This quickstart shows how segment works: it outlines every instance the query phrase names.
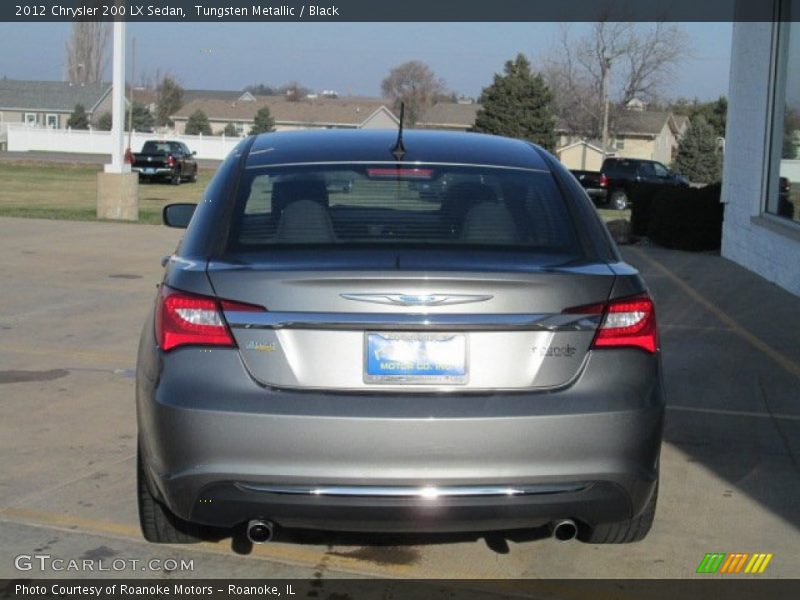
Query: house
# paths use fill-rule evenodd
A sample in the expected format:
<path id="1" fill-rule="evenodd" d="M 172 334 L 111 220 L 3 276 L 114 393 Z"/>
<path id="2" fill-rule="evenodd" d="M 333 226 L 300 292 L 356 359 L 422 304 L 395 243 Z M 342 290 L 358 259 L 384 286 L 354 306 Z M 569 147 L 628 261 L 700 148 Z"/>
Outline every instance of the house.
<path id="1" fill-rule="evenodd" d="M 475 122 L 477 113 L 480 109 L 482 105 L 475 103 L 453 102 L 437 102 L 422 114 L 415 127 L 423 129 L 435 129 L 455 131 L 466 131 L 473 127 Z"/>
<path id="2" fill-rule="evenodd" d="M 555 153 L 560 162 L 569 169 L 574 170 L 600 171 L 604 159 L 609 156 L 616 156 L 613 152 L 603 152 L 602 146 L 602 142 L 595 140 L 590 141 L 583 139 L 558 148 Z"/>
<path id="3" fill-rule="evenodd" d="M 111 84 L 107 82 L 80 84 L 72 84 L 68 82 L 50 81 L 32 81 L 0 79 L 0 124 L 23 123 L 28 125 L 58 129 L 66 129 L 68 119 L 77 104 L 82 104 L 91 120 L 104 112 L 111 110 Z"/>
<path id="4" fill-rule="evenodd" d="M 235 99 L 216 97 L 194 97 L 171 117 L 178 133 L 183 133 L 189 116 L 199 110 L 208 116 L 214 134 L 220 134 L 228 124 L 233 124 L 241 136 L 247 134 L 254 121 L 255 114 L 263 107 L 268 107 L 275 122 L 275 131 L 327 128 L 392 128 L 398 125 L 398 118 L 386 107 L 391 101 L 381 98 L 345 97 L 323 97 L 295 99 L 282 96 L 254 96 L 247 92 L 238 92 Z"/>
<path id="5" fill-rule="evenodd" d="M 616 115 L 609 128 L 609 151 L 619 157 L 655 160 L 667 165 L 671 163 L 677 151 L 678 142 L 688 127 L 688 120 L 684 117 L 677 118 L 669 111 L 623 110 Z M 556 131 L 558 137 L 557 152 L 583 139 L 570 131 L 563 121 L 557 124 Z"/>

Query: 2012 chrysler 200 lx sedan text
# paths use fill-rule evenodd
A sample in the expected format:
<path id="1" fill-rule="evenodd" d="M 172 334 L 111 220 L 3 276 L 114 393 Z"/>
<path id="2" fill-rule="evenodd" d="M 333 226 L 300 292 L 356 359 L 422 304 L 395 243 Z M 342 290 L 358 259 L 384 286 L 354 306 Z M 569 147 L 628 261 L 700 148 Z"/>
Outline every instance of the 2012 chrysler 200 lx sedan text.
<path id="1" fill-rule="evenodd" d="M 203 533 L 202 525 L 242 529 L 254 543 L 269 541 L 276 526 L 356 531 L 483 531 L 550 526 L 556 538 L 611 543 L 638 541 L 650 530 L 656 507 L 664 399 L 654 305 L 639 274 L 623 261 L 583 189 L 553 157 L 531 143 L 494 136 L 423 131 L 327 131 L 268 134 L 244 139 L 222 164 L 198 205 L 166 206 L 165 223 L 189 229 L 172 257 L 140 341 L 136 384 L 139 433 L 138 499 L 143 536 L 152 542 L 191 542 Z"/>

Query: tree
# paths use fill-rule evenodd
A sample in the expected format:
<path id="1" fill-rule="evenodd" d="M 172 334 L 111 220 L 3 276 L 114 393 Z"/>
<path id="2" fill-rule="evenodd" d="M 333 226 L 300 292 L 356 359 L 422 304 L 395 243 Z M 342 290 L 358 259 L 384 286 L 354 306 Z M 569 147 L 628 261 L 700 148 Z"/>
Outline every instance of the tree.
<path id="1" fill-rule="evenodd" d="M 383 80 L 381 85 L 383 94 L 394 101 L 394 109 L 399 110 L 401 104 L 405 104 L 405 118 L 407 126 L 414 126 L 425 111 L 436 101 L 438 97 L 445 94 L 446 90 L 444 81 L 436 77 L 432 70 L 423 62 L 416 60 L 412 60 L 391 69 L 388 76 Z"/>
<path id="2" fill-rule="evenodd" d="M 156 124 L 159 126 L 172 126 L 173 123 L 170 117 L 180 109 L 183 104 L 183 89 L 171 75 L 163 75 L 156 88 Z"/>
<path id="3" fill-rule="evenodd" d="M 646 102 L 657 99 L 663 87 L 669 83 L 674 70 L 690 51 L 685 32 L 677 26 L 664 23 L 646 24 L 627 22 L 597 21 L 591 25 L 589 32 L 574 40 L 567 28 L 562 28 L 560 40 L 550 51 L 544 71 L 545 78 L 554 95 L 554 111 L 572 133 L 591 138 L 601 138 L 605 129 L 606 111 L 608 107 L 608 127 L 613 128 L 614 115 L 635 98 Z"/>
<path id="4" fill-rule="evenodd" d="M 196 135 L 200 134 L 205 135 L 212 135 L 212 129 L 207 115 L 201 110 L 197 110 L 189 116 L 186 124 L 185 131 L 186 135 Z"/>
<path id="5" fill-rule="evenodd" d="M 106 111 L 97 119 L 96 124 L 96 128 L 101 131 L 109 131 L 112 129 L 113 119 L 111 112 Z"/>
<path id="6" fill-rule="evenodd" d="M 684 136 L 679 143 L 677 154 L 674 164 L 675 168 L 692 182 L 705 183 L 715 182 L 721 180 L 722 158 L 721 153 L 718 147 L 718 136 L 713 126 L 708 123 L 703 115 L 697 115 L 692 120 Z"/>
<path id="7" fill-rule="evenodd" d="M 784 131 L 782 145 L 782 153 L 781 155 L 783 159 L 796 159 L 798 155 L 798 144 L 797 140 L 800 130 L 800 112 L 792 108 L 787 107 L 784 116 Z"/>
<path id="8" fill-rule="evenodd" d="M 233 123 L 228 123 L 221 132 L 220 135 L 223 135 L 227 137 L 239 137 L 239 133 L 236 127 Z"/>
<path id="9" fill-rule="evenodd" d="M 256 113 L 254 119 L 254 123 L 249 133 L 251 135 L 255 135 L 274 131 L 274 120 L 270 112 L 269 108 L 265 106 L 259 109 Z"/>
<path id="10" fill-rule="evenodd" d="M 552 151 L 555 146 L 554 120 L 551 108 L 552 95 L 540 74 L 533 73 L 529 62 L 524 55 L 518 54 L 516 58 L 505 63 L 504 74 L 495 74 L 493 83 L 482 91 L 481 108 L 477 114 L 473 131 L 526 139 Z"/>
<path id="11" fill-rule="evenodd" d="M 95 21 L 81 21 L 73 23 L 71 36 L 66 45 L 66 60 L 67 78 L 70 83 L 77 85 L 102 81 L 103 75 L 108 59 L 108 51 L 109 29 L 106 23 Z"/>
<path id="12" fill-rule="evenodd" d="M 682 98 L 663 107 L 677 115 L 683 115 L 689 117 L 690 120 L 699 115 L 703 116 L 709 124 L 713 126 L 718 136 L 723 138 L 725 135 L 727 108 L 728 102 L 726 96 L 720 96 L 717 100 L 708 102 L 701 102 L 696 98 L 692 101 Z"/>
<path id="13" fill-rule="evenodd" d="M 296 81 L 291 82 L 283 85 L 276 90 L 275 91 L 280 95 L 284 95 L 289 101 L 298 101 L 303 98 L 311 92 L 311 90 Z"/>
<path id="14" fill-rule="evenodd" d="M 133 129 L 137 131 L 147 131 L 152 129 L 156 120 L 145 105 L 134 101 L 132 110 L 133 116 Z M 105 112 L 96 120 L 96 128 L 103 131 L 111 131 L 113 121 L 111 112 Z M 130 117 L 126 110 L 125 117 L 125 129 L 130 130 Z"/>
<path id="15" fill-rule="evenodd" d="M 78 103 L 75 107 L 67 122 L 67 127 L 72 129 L 81 130 L 85 130 L 89 128 L 89 118 L 82 104 Z"/>
<path id="16" fill-rule="evenodd" d="M 281 93 L 278 89 L 266 84 L 261 83 L 257 84 L 250 85 L 244 88 L 243 90 L 251 93 L 255 95 L 264 95 L 269 96 L 278 95 Z"/>

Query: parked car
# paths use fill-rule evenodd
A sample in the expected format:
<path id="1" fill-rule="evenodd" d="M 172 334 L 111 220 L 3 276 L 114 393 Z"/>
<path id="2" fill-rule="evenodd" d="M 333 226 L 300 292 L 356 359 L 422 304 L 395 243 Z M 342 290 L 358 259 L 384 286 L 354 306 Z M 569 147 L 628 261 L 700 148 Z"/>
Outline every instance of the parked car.
<path id="1" fill-rule="evenodd" d="M 607 204 L 616 209 L 623 210 L 629 206 L 635 186 L 643 183 L 651 185 L 682 186 L 689 186 L 689 182 L 686 178 L 657 161 L 639 159 L 617 158 L 606 158 L 599 172 L 587 171 L 571 171 L 593 199 L 600 204 Z"/>
<path id="2" fill-rule="evenodd" d="M 198 166 L 195 158 L 196 152 L 190 151 L 185 143 L 172 141 L 158 141 L 152 140 L 145 142 L 141 152 L 133 155 L 132 170 L 139 173 L 139 181 L 144 181 L 156 179 L 165 179 L 173 184 L 177 185 L 184 181 L 196 182 L 197 178 Z"/>
<path id="3" fill-rule="evenodd" d="M 234 528 L 257 544 L 270 540 L 278 527 L 355 531 L 486 531 L 549 526 L 555 538 L 601 543 L 633 542 L 645 538 L 654 519 L 665 402 L 654 304 L 640 273 L 624 262 L 583 190 L 555 158 L 525 141 L 471 133 L 405 131 L 403 160 L 393 156 L 394 131 L 363 130 L 265 134 L 244 139 L 220 166 L 199 204 L 172 204 L 163 209 L 166 225 L 189 228 L 171 259 L 142 332 L 136 372 L 139 516 L 144 537 L 151 542 L 190 542 L 203 538 L 203 526 Z M 407 183 L 421 178 L 458 180 L 437 203 L 409 196 Z M 346 172 L 359 192 L 330 199 L 326 183 Z"/>

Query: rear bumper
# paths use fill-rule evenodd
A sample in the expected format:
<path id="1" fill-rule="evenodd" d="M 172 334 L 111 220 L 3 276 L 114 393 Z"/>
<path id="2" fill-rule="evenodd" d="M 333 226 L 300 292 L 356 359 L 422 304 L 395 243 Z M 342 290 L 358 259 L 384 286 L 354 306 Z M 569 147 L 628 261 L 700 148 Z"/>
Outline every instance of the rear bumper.
<path id="1" fill-rule="evenodd" d="M 235 350 L 180 349 L 165 355 L 153 348 L 142 351 L 136 382 L 140 442 L 153 489 L 175 514 L 194 522 L 227 527 L 252 518 L 268 518 L 284 526 L 367 531 L 477 531 L 536 526 L 560 518 L 573 518 L 589 524 L 618 521 L 642 512 L 656 485 L 664 400 L 657 358 L 634 349 L 593 352 L 577 381 L 561 391 L 486 395 L 328 394 L 321 392 L 290 392 L 265 389 L 251 380 Z M 373 495 L 375 487 L 397 489 L 401 487 L 446 489 L 455 486 L 531 487 L 533 493 L 498 495 Z M 337 495 L 275 492 L 276 488 L 315 490 L 322 485 L 364 489 L 364 494 Z M 626 375 L 625 386 L 618 381 L 621 369 Z"/>

